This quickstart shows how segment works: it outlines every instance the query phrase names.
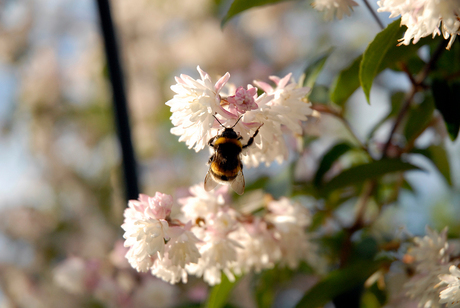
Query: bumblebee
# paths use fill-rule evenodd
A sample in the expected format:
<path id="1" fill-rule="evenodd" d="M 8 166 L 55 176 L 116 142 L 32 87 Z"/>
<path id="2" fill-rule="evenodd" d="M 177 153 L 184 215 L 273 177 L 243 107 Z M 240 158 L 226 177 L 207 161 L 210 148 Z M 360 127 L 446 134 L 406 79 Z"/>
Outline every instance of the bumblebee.
<path id="1" fill-rule="evenodd" d="M 241 195 L 244 193 L 245 183 L 243 172 L 243 165 L 240 157 L 242 150 L 252 145 L 258 133 L 260 128 L 263 124 L 259 126 L 253 135 L 248 141 L 246 145 L 241 144 L 242 137 L 234 131 L 234 128 L 241 118 L 231 127 L 226 127 L 214 116 L 219 124 L 224 127 L 224 131 L 219 135 L 214 136 L 208 141 L 208 145 L 214 149 L 214 154 L 208 159 L 209 169 L 204 181 L 204 187 L 206 191 L 210 191 L 215 188 L 218 184 L 230 184 L 232 188 L 237 194 Z"/>

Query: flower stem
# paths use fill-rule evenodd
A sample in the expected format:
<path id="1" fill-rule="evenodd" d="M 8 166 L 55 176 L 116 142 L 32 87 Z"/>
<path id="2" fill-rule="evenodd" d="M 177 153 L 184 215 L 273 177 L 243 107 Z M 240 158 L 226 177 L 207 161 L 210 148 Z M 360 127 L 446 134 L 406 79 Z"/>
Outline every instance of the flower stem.
<path id="1" fill-rule="evenodd" d="M 438 46 L 436 50 L 433 53 L 429 61 L 420 73 L 416 78 L 411 78 L 412 86 L 411 90 L 407 96 L 401 109 L 398 114 L 394 124 L 387 140 L 384 146 L 382 153 L 382 158 L 386 157 L 392 141 L 394 133 L 395 133 L 405 115 L 409 109 L 411 103 L 415 95 L 422 88 L 422 85 L 425 80 L 433 67 L 445 49 L 446 43 L 444 39 Z M 407 71 L 408 75 L 411 73 Z"/>
<path id="2" fill-rule="evenodd" d="M 385 27 L 384 25 L 377 15 L 373 8 L 372 8 L 367 0 L 363 0 L 364 3 L 370 12 L 373 17 L 376 21 L 381 29 L 382 31 Z"/>

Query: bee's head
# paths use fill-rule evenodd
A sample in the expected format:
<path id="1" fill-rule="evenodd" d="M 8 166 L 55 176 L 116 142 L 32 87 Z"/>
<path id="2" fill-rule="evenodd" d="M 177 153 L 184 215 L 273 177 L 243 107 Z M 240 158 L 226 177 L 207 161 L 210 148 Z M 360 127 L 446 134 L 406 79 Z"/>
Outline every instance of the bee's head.
<path id="1" fill-rule="evenodd" d="M 226 127 L 219 121 L 215 115 L 213 115 L 214 117 L 221 126 L 225 128 L 221 135 L 223 137 L 224 137 L 232 139 L 236 139 L 239 137 L 238 135 L 233 129 L 240 120 L 243 117 L 240 117 L 232 127 Z"/>
<path id="2" fill-rule="evenodd" d="M 226 138 L 233 139 L 237 139 L 238 137 L 237 133 L 232 129 L 234 128 L 224 128 L 226 129 L 222 132 L 221 136 Z"/>

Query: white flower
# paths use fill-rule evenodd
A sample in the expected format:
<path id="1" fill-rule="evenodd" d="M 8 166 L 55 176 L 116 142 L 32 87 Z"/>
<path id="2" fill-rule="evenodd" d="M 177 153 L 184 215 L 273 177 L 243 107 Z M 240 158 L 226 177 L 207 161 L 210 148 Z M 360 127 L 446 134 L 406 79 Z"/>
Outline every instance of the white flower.
<path id="1" fill-rule="evenodd" d="M 133 268 L 134 268 L 138 271 L 146 272 L 153 264 L 153 260 L 157 257 L 157 253 L 161 256 L 164 252 L 164 242 L 168 226 L 168 222 L 152 219 L 136 222 L 133 224 L 124 224 L 122 228 L 126 231 L 124 235 L 125 241 L 125 247 L 130 247 L 126 255 L 126 257 Z"/>
<path id="2" fill-rule="evenodd" d="M 221 273 L 224 272 L 230 280 L 234 280 L 234 276 L 230 271 L 232 263 L 237 260 L 237 248 L 243 248 L 239 243 L 229 237 L 229 234 L 237 229 L 237 221 L 232 217 L 233 211 L 229 209 L 225 211 L 220 211 L 216 214 L 210 214 L 205 219 L 206 226 L 204 232 L 197 234 L 201 241 L 198 245 L 201 255 L 198 264 L 190 264 L 186 266 L 187 273 L 202 277 L 210 285 L 220 284 L 221 280 Z"/>
<path id="3" fill-rule="evenodd" d="M 457 306 L 460 302 L 460 271 L 458 267 L 452 264 L 449 268 L 450 274 L 438 275 L 439 279 L 441 280 L 440 285 L 448 285 L 445 289 L 440 292 L 440 303 L 444 303 L 448 307 Z"/>
<path id="4" fill-rule="evenodd" d="M 404 284 L 404 288 L 408 291 L 406 293 L 411 299 L 415 299 L 419 302 L 418 306 L 425 308 L 437 308 L 441 307 L 439 300 L 440 292 L 438 284 L 439 280 L 438 276 L 444 274 L 448 273 L 448 266 L 444 265 L 439 265 L 433 268 L 429 271 L 417 274 Z"/>
<path id="5" fill-rule="evenodd" d="M 164 257 L 160 259 L 161 258 L 156 258 L 151 268 L 151 274 L 163 280 L 172 284 L 178 283 L 178 282 L 182 281 L 183 283 L 187 283 L 188 277 L 186 270 L 183 267 L 173 264 L 172 260 L 169 257 L 168 252 L 165 252 Z"/>
<path id="6" fill-rule="evenodd" d="M 197 263 L 201 255 L 200 254 L 196 245 L 200 240 L 190 231 L 191 225 L 189 222 L 185 227 L 171 227 L 169 234 L 171 235 L 171 239 L 169 241 L 166 246 L 168 253 L 168 257 L 174 265 L 184 268 L 186 264 L 193 263 Z"/>
<path id="7" fill-rule="evenodd" d="M 275 226 L 275 237 L 278 241 L 278 244 L 282 254 L 281 263 L 288 265 L 291 269 L 295 269 L 298 265 L 300 261 L 316 261 L 316 247 L 310 243 L 309 238 L 305 230 L 305 229 L 310 223 L 311 218 L 307 209 L 298 204 L 293 204 L 286 198 L 282 198 L 278 201 L 271 201 L 268 205 L 268 209 L 272 212 L 266 216 L 266 219 Z"/>
<path id="8" fill-rule="evenodd" d="M 135 200 L 130 201 L 127 208 L 124 213 L 125 219 L 122 227 L 125 231 L 123 236 L 126 240 L 124 244 L 125 247 L 130 247 L 126 255 L 126 257 L 133 268 L 138 271 L 147 272 L 153 264 L 155 257 L 163 255 L 165 246 L 165 240 L 169 238 L 168 231 L 169 225 L 165 218 L 170 213 L 172 204 L 172 197 L 161 193 L 156 193 L 154 198 L 144 195 L 140 195 L 139 201 Z"/>
<path id="9" fill-rule="evenodd" d="M 415 265 L 416 273 L 404 286 L 407 291 L 407 295 L 411 298 L 419 301 L 419 307 L 430 308 L 436 308 L 441 307 L 439 302 L 440 290 L 439 276 L 448 273 L 449 265 L 448 260 L 447 227 L 439 234 L 435 231 L 427 227 L 426 230 L 427 235 L 422 238 L 418 237 L 414 238 L 414 246 L 408 249 L 407 255 L 411 257 Z"/>
<path id="10" fill-rule="evenodd" d="M 257 273 L 264 269 L 273 268 L 276 262 L 278 262 L 281 258 L 281 250 L 273 234 L 268 228 L 266 222 L 259 217 L 255 217 L 251 223 L 245 223 L 241 225 L 237 231 L 232 233 L 230 237 L 242 245 L 245 248 L 238 250 L 238 259 L 232 267 L 233 270 L 238 274 L 249 273 L 253 268 Z"/>
<path id="11" fill-rule="evenodd" d="M 311 221 L 311 217 L 309 211 L 304 207 L 299 204 L 295 203 L 291 203 L 289 199 L 285 197 L 281 197 L 279 201 L 271 201 L 267 206 L 270 213 L 268 216 L 270 221 L 276 225 L 283 226 L 287 223 L 293 224 L 302 227 L 307 227 Z"/>
<path id="12" fill-rule="evenodd" d="M 377 11 L 381 12 L 391 12 L 390 18 L 401 15 L 401 25 L 406 25 L 407 29 L 402 40 L 402 44 L 409 45 L 412 39 L 414 44 L 424 37 L 429 36 L 443 35 L 446 40 L 450 37 L 447 49 L 450 49 L 456 37 L 460 32 L 460 0 L 382 0 L 377 2 L 380 7 Z"/>
<path id="13" fill-rule="evenodd" d="M 212 82 L 208 74 L 198 67 L 198 71 L 202 79 L 196 80 L 186 74 L 176 78 L 177 85 L 171 86 L 171 89 L 177 94 L 165 104 L 171 107 L 172 115 L 170 119 L 175 127 L 170 130 L 172 134 L 180 136 L 179 141 L 185 141 L 189 148 L 194 148 L 197 152 L 203 149 L 211 137 L 210 130 L 215 120 L 213 116 L 216 113 L 228 118 L 237 117 L 223 109 L 220 104 L 221 98 L 219 94 L 223 87 L 230 77 L 228 72 L 214 84 Z"/>
<path id="14" fill-rule="evenodd" d="M 243 162 L 248 166 L 258 166 L 262 161 L 268 166 L 275 160 L 280 163 L 288 157 L 288 151 L 281 128 L 284 126 L 294 134 L 302 134 L 302 128 L 300 121 L 307 121 L 307 116 L 312 114 L 311 104 L 303 100 L 309 89 L 304 87 L 299 88 L 295 82 L 291 80 L 291 73 L 281 79 L 275 76 L 269 77 L 276 85 L 276 89 L 264 82 L 258 81 L 253 81 L 256 85 L 267 93 L 269 100 L 265 99 L 258 101 L 259 109 L 247 111 L 244 115 L 242 121 L 235 126 L 238 131 L 248 132 L 247 136 L 253 136 L 249 133 L 248 128 L 255 130 L 262 122 L 264 125 L 260 129 L 259 133 L 254 142 L 255 146 L 251 147 L 247 152 L 248 156 L 243 156 Z"/>
<path id="15" fill-rule="evenodd" d="M 247 85 L 247 90 L 242 87 L 237 88 L 227 84 L 228 93 L 223 94 L 223 88 L 230 76 L 228 72 L 214 85 L 207 74 L 198 67 L 202 80 L 196 80 L 186 75 L 176 78 L 177 84 L 171 87 L 176 94 L 167 104 L 171 107 L 173 128 L 172 133 L 180 136 L 179 141 L 185 141 L 188 146 L 198 151 L 204 148 L 209 139 L 219 134 L 223 130 L 222 126 L 231 127 L 243 138 L 242 143 L 245 145 L 263 123 L 253 145 L 244 152 L 243 162 L 249 167 L 259 165 L 262 161 L 268 166 L 275 160 L 281 163 L 288 155 L 288 150 L 283 137 L 282 127 L 286 126 L 292 133 L 301 134 L 303 130 L 299 122 L 306 120 L 308 115 L 313 114 L 309 104 L 303 100 L 309 89 L 300 87 L 294 82 L 290 82 L 291 73 L 281 79 L 277 77 L 269 77 L 276 85 L 275 89 L 263 82 L 254 82 L 267 92 L 257 96 L 257 89 L 251 85 Z M 213 117 L 217 116 L 222 127 Z"/>
<path id="16" fill-rule="evenodd" d="M 411 247 L 408 251 L 408 255 L 411 255 L 416 263 L 416 269 L 419 271 L 428 271 L 432 268 L 436 267 L 440 264 L 446 264 L 448 260 L 448 256 L 447 251 L 448 247 L 447 238 L 447 227 L 439 234 L 435 231 L 427 227 L 426 230 L 427 235 L 422 238 L 418 237 L 414 238 L 415 247 Z"/>
<path id="17" fill-rule="evenodd" d="M 315 0 L 312 5 L 316 10 L 321 11 L 325 11 L 324 17 L 327 22 L 333 20 L 335 14 L 337 19 L 341 20 L 344 14 L 350 17 L 351 11 L 354 9 L 351 7 L 359 5 L 355 1 L 351 0 Z"/>
<path id="18" fill-rule="evenodd" d="M 182 206 L 181 210 L 187 221 L 188 220 L 195 221 L 196 219 L 205 217 L 211 213 L 217 213 L 222 206 L 226 203 L 226 199 L 228 196 L 228 186 L 223 186 L 217 189 L 208 192 L 204 190 L 204 184 L 191 186 L 189 190 L 192 196 L 188 197 L 179 199 L 178 201 Z"/>

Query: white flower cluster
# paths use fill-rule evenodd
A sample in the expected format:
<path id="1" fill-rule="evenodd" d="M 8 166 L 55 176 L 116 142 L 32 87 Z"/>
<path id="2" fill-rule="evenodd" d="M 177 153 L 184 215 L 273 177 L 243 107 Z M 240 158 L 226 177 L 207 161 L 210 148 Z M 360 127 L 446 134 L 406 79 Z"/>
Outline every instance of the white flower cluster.
<path id="1" fill-rule="evenodd" d="M 173 201 L 171 196 L 163 194 L 157 192 L 153 198 L 146 195 L 140 195 L 139 200 L 130 200 L 128 209 L 125 209 L 124 215 L 125 219 L 122 227 L 125 231 L 124 236 L 126 240 L 124 245 L 129 248 L 126 257 L 133 268 L 141 272 L 145 272 L 151 270 L 153 274 L 165 280 L 175 283 L 180 281 L 187 282 L 187 276 L 184 268 L 186 264 L 197 262 L 200 255 L 195 244 L 199 241 L 196 237 L 190 230 L 190 224 L 183 226 L 177 225 L 168 221 Z"/>
<path id="2" fill-rule="evenodd" d="M 311 244 L 305 230 L 310 223 L 310 215 L 307 209 L 284 198 L 278 201 L 271 201 L 266 205 L 264 214 L 256 216 L 241 213 L 231 207 L 228 201 L 228 186 L 223 186 L 211 192 L 206 192 L 201 184 L 190 188 L 191 196 L 178 200 L 182 207 L 180 217 L 173 219 L 169 216 L 173 201 L 171 196 L 158 193 L 152 198 L 142 194 L 138 201 L 129 201 L 129 207 L 125 211 L 125 220 L 122 227 L 125 231 L 125 246 L 130 248 L 126 257 L 133 268 L 139 271 L 149 271 L 154 275 L 170 283 L 187 282 L 187 275 L 195 275 L 204 279 L 209 285 L 220 284 L 222 272 L 231 280 L 234 280 L 234 275 L 239 275 L 253 270 L 258 271 L 272 267 L 277 263 L 295 268 L 303 261 L 311 260 L 315 253 L 315 246 Z M 182 221 L 189 221 L 185 225 Z"/>
<path id="3" fill-rule="evenodd" d="M 334 16 L 338 19 L 342 19 L 343 15 L 350 16 L 354 6 L 359 5 L 355 1 L 351 0 L 315 0 L 311 5 L 317 10 L 325 13 L 324 18 L 327 22 L 333 20 Z"/>
<path id="4" fill-rule="evenodd" d="M 228 72 L 214 84 L 207 73 L 197 67 L 201 79 L 196 80 L 186 74 L 176 78 L 177 83 L 170 88 L 176 93 L 173 98 L 166 103 L 170 108 L 172 113 L 171 120 L 175 127 L 170 130 L 172 134 L 180 136 L 179 141 L 183 141 L 197 152 L 205 148 L 208 140 L 217 135 L 222 128 L 214 118 L 215 115 L 224 126 L 231 127 L 242 117 L 234 129 L 243 137 L 243 143 L 247 142 L 259 126 L 263 124 L 259 131 L 250 150 L 242 159 L 246 166 L 257 166 L 262 162 L 269 166 L 274 160 L 281 162 L 287 158 L 288 152 L 283 136 L 282 127 L 285 127 L 293 133 L 298 134 L 302 133 L 301 121 L 307 120 L 307 116 L 312 114 L 311 104 L 303 99 L 310 89 L 299 86 L 291 80 L 291 73 L 281 79 L 273 76 L 269 78 L 276 84 L 275 88 L 263 82 L 253 82 L 266 93 L 257 96 L 257 89 L 252 85 L 237 88 L 227 83 L 230 77 Z M 224 94 L 224 88 L 229 93 Z"/>
<path id="5" fill-rule="evenodd" d="M 422 238 L 416 237 L 414 240 L 414 246 L 409 249 L 405 257 L 407 263 L 413 263 L 415 266 L 415 274 L 405 285 L 406 290 L 409 297 L 419 302 L 419 307 L 430 308 L 436 308 L 441 307 L 444 302 L 449 307 L 456 306 L 460 300 L 460 271 L 452 261 L 449 252 L 449 245 L 447 241 L 447 227 L 439 235 L 437 232 L 427 228 L 427 235 Z"/>
<path id="6" fill-rule="evenodd" d="M 382 0 L 377 2 L 380 7 L 377 11 L 381 12 L 391 12 L 390 19 L 401 14 L 401 25 L 405 25 L 408 28 L 401 40 L 402 44 L 409 45 L 412 39 L 414 44 L 424 37 L 429 36 L 443 35 L 445 39 L 450 38 L 447 49 L 450 49 L 457 35 L 460 34 L 460 0 Z"/>

